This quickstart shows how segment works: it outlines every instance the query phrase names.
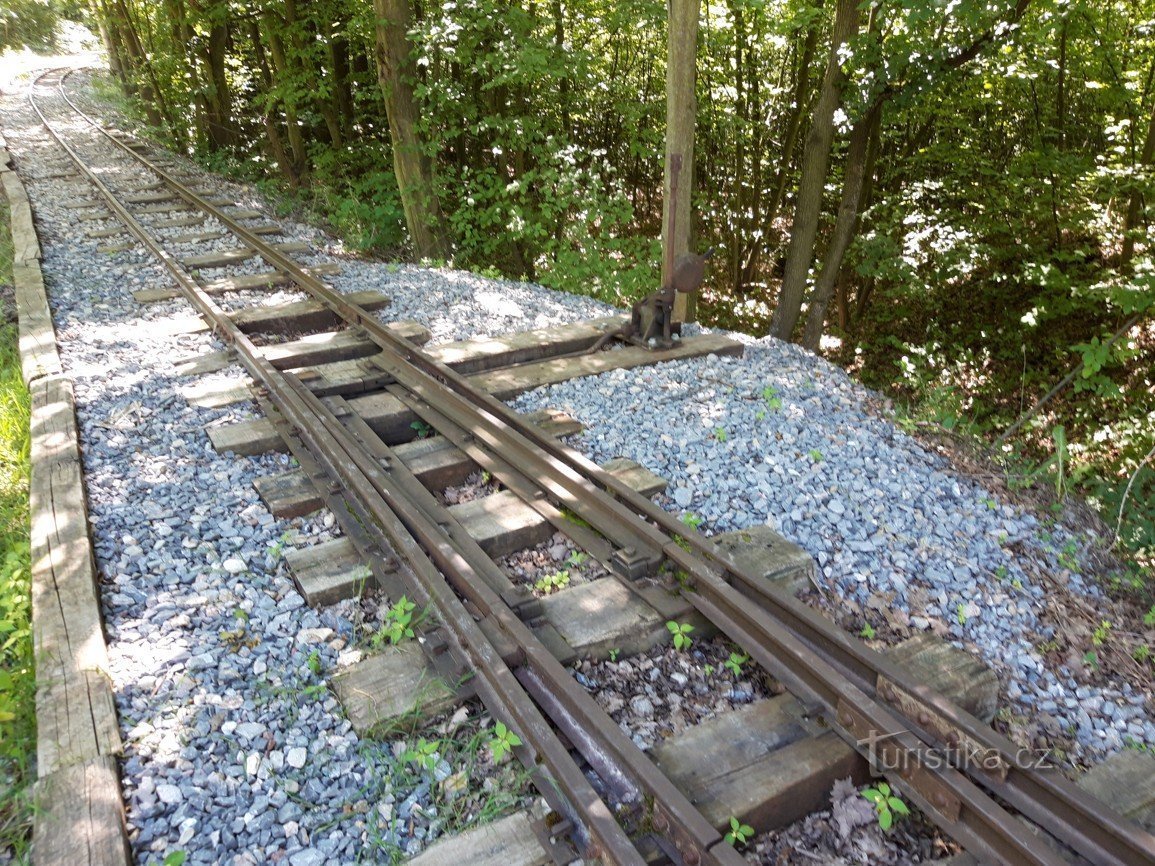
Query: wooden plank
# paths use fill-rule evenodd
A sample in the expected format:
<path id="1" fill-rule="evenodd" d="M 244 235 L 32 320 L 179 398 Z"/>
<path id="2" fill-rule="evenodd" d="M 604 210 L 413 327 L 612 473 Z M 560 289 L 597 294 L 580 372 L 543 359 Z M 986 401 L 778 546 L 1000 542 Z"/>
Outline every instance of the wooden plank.
<path id="1" fill-rule="evenodd" d="M 742 344 L 720 334 L 708 334 L 684 339 L 673 349 L 655 351 L 633 346 L 570 358 L 548 359 L 507 369 L 493 371 L 473 377 L 474 384 L 504 401 L 526 391 L 567 380 L 598 374 L 618 369 L 626 369 L 669 361 L 701 357 L 710 354 L 740 357 L 744 349 Z"/>
<path id="2" fill-rule="evenodd" d="M 685 339 L 675 350 L 654 352 L 636 347 L 628 347 L 595 355 L 540 361 L 521 366 L 478 374 L 470 378 L 474 384 L 501 400 L 507 400 L 529 389 L 581 376 L 594 375 L 618 368 L 628 368 L 670 360 L 689 358 L 710 354 L 741 355 L 742 344 L 719 335 L 706 335 Z M 396 397 L 386 392 L 351 398 L 348 403 L 388 445 L 411 440 L 415 435 L 411 425 L 418 418 Z M 263 418 L 209 430 L 210 438 L 218 451 L 231 450 L 238 454 L 251 455 L 283 447 L 273 426 Z"/>
<path id="3" fill-rule="evenodd" d="M 13 248 L 13 263 L 20 265 L 39 260 L 41 256 L 39 241 L 35 229 L 29 200 L 18 175 L 12 171 L 0 172 L 0 182 L 9 206 L 9 219 Z"/>
<path id="4" fill-rule="evenodd" d="M 613 316 L 499 337 L 467 340 L 430 347 L 427 352 L 433 359 L 445 364 L 466 375 L 513 364 L 522 364 L 542 358 L 568 354 L 590 348 L 607 333 L 619 328 L 628 318 L 621 316 Z M 383 388 L 394 381 L 370 353 L 364 357 L 316 365 L 297 374 L 319 396 L 350 395 Z"/>
<path id="5" fill-rule="evenodd" d="M 112 219 L 113 215 L 106 209 L 102 209 L 97 212 L 76 215 L 76 219 L 82 222 L 95 221 L 100 220 L 100 221 Z"/>
<path id="6" fill-rule="evenodd" d="M 570 587 L 541 599 L 542 612 L 547 624 L 551 625 L 577 655 L 587 657 L 603 657 L 616 650 L 628 655 L 647 651 L 657 644 L 670 640 L 665 624 L 667 617 L 625 586 L 620 580 L 610 577 Z"/>
<path id="7" fill-rule="evenodd" d="M 255 257 L 259 254 L 254 249 L 247 247 L 241 247 L 233 249 L 219 251 L 203 254 L 183 257 L 180 262 L 185 266 L 191 268 L 209 268 L 222 267 L 240 263 Z M 282 253 L 296 253 L 309 251 L 311 247 L 308 243 L 297 241 L 291 241 L 270 245 Z"/>
<path id="8" fill-rule="evenodd" d="M 124 203 L 133 204 L 147 204 L 171 201 L 176 198 L 176 194 L 171 191 L 161 191 L 157 192 L 148 192 L 132 193 L 119 196 L 120 200 Z"/>
<path id="9" fill-rule="evenodd" d="M 657 745 L 652 753 L 656 762 L 715 826 L 724 827 L 732 815 L 762 831 L 781 827 L 823 806 L 835 781 L 848 776 L 860 782 L 870 775 L 865 761 L 850 746 L 831 732 L 813 736 L 802 731 L 797 721 L 800 709 L 792 696 L 784 695 L 750 704 L 700 724 Z M 998 686 L 994 673 L 972 657 L 929 635 L 921 635 L 887 652 L 927 685 L 989 722 L 991 715 L 985 712 L 997 702 Z M 978 686 L 963 678 L 963 671 L 973 671 Z"/>
<path id="10" fill-rule="evenodd" d="M 161 220 L 149 223 L 149 228 L 164 229 L 171 228 L 188 227 L 200 224 L 204 222 L 208 219 L 208 215 L 204 213 L 194 213 L 192 215 Z"/>
<path id="11" fill-rule="evenodd" d="M 30 860 L 34 866 L 125 866 L 133 862 L 127 839 L 117 762 L 113 756 L 100 756 L 89 761 L 63 768 L 40 780 L 36 787 L 34 832 Z"/>
<path id="12" fill-rule="evenodd" d="M 339 538 L 303 549 L 287 551 L 285 558 L 299 590 L 308 603 L 315 606 L 323 606 L 357 596 L 366 582 L 372 578 L 372 572 L 348 538 Z"/>
<path id="13" fill-rule="evenodd" d="M 261 274 L 249 275 L 214 280 L 204 283 L 201 287 L 206 293 L 213 295 L 236 291 L 265 289 L 289 285 L 293 281 L 287 274 L 280 272 L 270 272 Z M 134 298 L 140 303 L 145 303 L 172 300 L 183 296 L 177 289 L 146 289 L 133 292 Z M 324 276 L 340 273 L 340 266 L 335 264 L 323 264 L 304 269 L 313 276 Z"/>
<path id="14" fill-rule="evenodd" d="M 30 488 L 33 631 L 37 673 L 38 769 L 42 776 L 68 765 L 121 750 L 110 683 L 104 673 L 108 664 L 97 597 L 94 557 L 90 543 L 71 383 L 61 376 L 39 378 L 30 388 L 32 403 L 31 436 L 32 479 Z"/>
<path id="15" fill-rule="evenodd" d="M 547 541 L 553 534 L 554 528 L 543 516 L 511 491 L 502 491 L 465 503 L 451 506 L 447 509 L 487 554 L 495 558 Z M 629 485 L 643 495 L 650 496 L 665 489 L 665 481 L 627 458 L 618 458 L 603 467 L 621 481 Z"/>
<path id="16" fill-rule="evenodd" d="M 409 861 L 410 866 L 503 866 L 542 866 L 553 863 L 554 859 L 537 838 L 530 816 L 523 811 L 439 841 Z"/>
<path id="17" fill-rule="evenodd" d="M 295 302 L 244 309 L 230 316 L 241 330 L 250 333 L 289 333 L 334 327 L 338 322 L 338 315 L 318 301 L 309 299 Z M 199 333 L 209 330 L 207 322 L 198 316 L 189 315 L 158 323 L 156 333 L 179 334 Z M 367 310 L 378 310 L 388 306 L 391 299 L 375 290 L 367 290 L 350 294 Z"/>
<path id="18" fill-rule="evenodd" d="M 118 224 L 115 227 L 97 230 L 91 230 L 86 232 L 87 237 L 93 239 L 102 239 L 127 234 L 127 230 L 122 225 Z"/>
<path id="19" fill-rule="evenodd" d="M 540 329 L 516 333 L 509 335 L 465 340 L 431 347 L 428 352 L 435 360 L 448 365 L 464 375 L 498 367 L 525 363 L 545 357 L 583 351 L 591 347 L 607 333 L 618 329 L 629 320 L 629 316 L 615 315 Z"/>
<path id="20" fill-rule="evenodd" d="M 466 476 L 476 469 L 476 465 L 464 454 L 443 437 L 436 436 L 396 446 L 395 453 L 427 488 L 435 491 L 463 482 Z M 321 507 L 323 501 L 309 477 L 301 469 L 256 479 L 254 485 L 271 513 L 280 518 L 287 519 L 309 513 Z M 527 419 L 549 435 L 559 437 L 573 435 L 582 429 L 581 423 L 563 413 L 553 410 L 543 410 L 526 415 Z"/>
<path id="21" fill-rule="evenodd" d="M 34 260 L 26 264 L 13 265 L 14 295 L 18 318 L 18 338 L 23 378 L 26 385 L 40 377 L 61 375 L 62 368 L 56 345 L 54 328 L 39 262 Z"/>
<path id="22" fill-rule="evenodd" d="M 380 731 L 409 716 L 433 715 L 451 708 L 458 701 L 454 691 L 431 670 L 419 644 L 409 641 L 358 662 L 332 678 L 330 682 L 355 730 L 362 735 Z"/>
<path id="23" fill-rule="evenodd" d="M 134 249 L 136 242 L 125 242 L 98 246 L 96 252 L 103 255 L 109 255 L 127 251 Z"/>

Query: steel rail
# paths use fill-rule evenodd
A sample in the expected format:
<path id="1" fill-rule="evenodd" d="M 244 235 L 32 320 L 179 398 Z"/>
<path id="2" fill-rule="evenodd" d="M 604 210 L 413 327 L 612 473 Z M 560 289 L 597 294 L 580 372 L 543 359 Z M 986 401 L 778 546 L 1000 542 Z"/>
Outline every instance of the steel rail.
<path id="1" fill-rule="evenodd" d="M 318 399 L 301 383 L 290 377 L 290 382 L 302 400 L 312 405 L 325 433 L 355 459 L 360 470 L 458 592 L 484 618 L 493 623 L 516 648 L 521 658 L 516 675 L 551 696 L 554 712 L 549 713 L 603 780 L 612 785 L 616 779 L 620 799 L 637 805 L 649 799 L 655 812 L 666 818 L 658 822 L 686 862 L 739 866 L 745 861 L 690 802 L 612 720 L 493 588 L 502 572 L 478 544 L 341 397 Z"/>
<path id="2" fill-rule="evenodd" d="M 472 387 L 460 376 L 389 333 L 376 319 L 306 272 L 286 255 L 270 248 L 248 230 L 125 145 L 76 109 L 119 147 L 151 169 L 179 195 L 213 215 L 274 266 L 288 273 L 300 287 L 327 304 L 353 324 L 360 325 L 371 339 L 451 389 L 466 395 L 476 406 L 492 412 L 506 427 L 585 479 L 649 523 L 687 539 L 698 560 L 688 564 L 701 569 L 703 558 L 721 572 L 719 580 L 736 582 L 744 592 L 754 596 L 758 604 L 780 615 L 783 626 L 796 631 L 804 646 L 828 654 L 838 670 L 864 686 L 863 694 L 879 693 L 903 707 L 902 694 L 919 698 L 932 712 L 917 712 L 903 722 L 927 744 L 948 746 L 947 760 L 954 760 L 949 749 L 962 744 L 979 749 L 981 755 L 997 754 L 994 772 L 967 760 L 959 766 L 1076 850 L 1099 864 L 1155 863 L 1155 838 L 1116 814 L 1057 773 L 1028 772 L 1015 760 L 1018 747 L 946 701 L 937 697 L 868 648 L 854 642 L 797 601 L 768 586 L 756 575 L 750 574 L 700 536 L 566 446 L 548 439 L 520 421 L 505 405 Z M 930 720 L 919 723 L 922 714 Z"/>
<path id="3" fill-rule="evenodd" d="M 411 582 L 419 598 L 423 596 L 445 614 L 451 638 L 461 658 L 469 660 L 484 683 L 479 690 L 487 707 L 496 716 L 516 720 L 516 729 L 532 747 L 518 750 L 541 793 L 578 828 L 578 835 L 588 838 L 591 856 L 607 856 L 612 862 L 633 866 L 643 866 L 644 860 L 609 808 L 574 762 L 535 704 L 430 561 L 423 557 L 395 514 L 387 509 L 371 509 L 385 536 L 413 556 L 407 559 L 418 579 Z M 334 477 L 340 477 L 354 488 L 364 488 L 370 482 L 347 469 L 352 463 L 351 455 L 331 452 L 311 433 L 321 424 L 277 370 L 261 356 L 252 342 L 170 254 L 164 250 L 52 127 L 32 96 L 35 87 L 52 69 L 32 81 L 28 99 L 46 129 L 134 237 L 164 264 L 190 302 L 212 323 L 217 333 L 238 350 L 238 358 L 248 372 L 265 387 L 276 405 Z"/>

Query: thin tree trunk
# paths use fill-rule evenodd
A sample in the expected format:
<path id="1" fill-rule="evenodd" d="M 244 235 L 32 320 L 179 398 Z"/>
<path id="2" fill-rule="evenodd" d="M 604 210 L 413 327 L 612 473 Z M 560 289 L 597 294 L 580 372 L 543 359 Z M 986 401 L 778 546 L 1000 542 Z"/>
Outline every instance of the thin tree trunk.
<path id="1" fill-rule="evenodd" d="M 1142 212 L 1142 192 L 1137 188 L 1132 192 L 1124 220 L 1122 249 L 1120 257 L 1123 264 L 1128 264 L 1134 256 L 1135 246 L 1135 231 L 1139 225 Z M 1155 100 L 1153 100 L 1152 111 L 1148 125 L 1145 141 L 1140 158 L 1140 166 L 1151 166 L 1155 158 Z"/>
<path id="2" fill-rule="evenodd" d="M 763 220 L 765 227 L 764 236 L 771 236 L 773 224 L 783 201 L 791 164 L 798 137 L 810 87 L 810 70 L 820 31 L 817 21 L 812 21 L 806 34 L 796 73 L 791 110 L 783 140 L 772 196 L 767 206 Z M 821 8 L 824 0 L 815 0 L 815 9 Z"/>
<path id="3" fill-rule="evenodd" d="M 299 184 L 299 168 L 285 148 L 271 100 L 263 113 L 262 121 L 266 131 L 266 141 L 268 152 L 291 187 L 296 188 Z M 273 83 L 272 75 L 261 39 L 259 22 L 254 18 L 249 21 L 248 25 L 256 61 L 265 93 L 271 92 Z"/>
<path id="4" fill-rule="evenodd" d="M 417 131 L 418 116 L 411 83 L 416 76 L 406 35 L 411 17 L 410 0 L 373 0 L 376 19 L 376 50 L 379 84 L 383 94 L 389 123 L 395 173 L 401 196 L 407 224 L 416 255 L 420 258 L 447 259 L 449 254 L 449 246 L 434 185 L 431 161 L 424 152 Z"/>
<path id="5" fill-rule="evenodd" d="M 208 138 L 211 148 L 215 150 L 231 147 L 235 140 L 231 107 L 231 95 L 225 65 L 228 34 L 226 25 L 222 22 L 215 21 L 210 25 L 206 57 L 209 75 L 208 99 L 207 104 Z"/>
<path id="6" fill-rule="evenodd" d="M 667 116 L 662 240 L 663 250 L 662 285 L 668 287 L 673 275 L 673 266 L 677 258 L 689 250 L 691 230 L 691 208 L 694 156 L 694 139 L 696 115 L 696 61 L 700 0 L 670 0 L 668 23 L 668 55 L 666 75 Z M 693 299 L 679 294 L 675 299 L 674 318 L 680 321 L 695 321 Z"/>
<path id="7" fill-rule="evenodd" d="M 827 68 L 818 102 L 815 107 L 806 141 L 798 195 L 784 277 L 778 301 L 772 319 L 770 333 L 780 339 L 789 340 L 800 316 L 802 301 L 813 256 L 834 131 L 834 114 L 840 103 L 844 78 L 840 56 L 842 46 L 852 38 L 858 27 L 859 12 L 857 0 L 838 0 Z"/>
<path id="8" fill-rule="evenodd" d="M 807 350 L 816 351 L 824 330 L 826 313 L 847 250 L 854 236 L 868 160 L 869 143 L 875 126 L 879 123 L 882 103 L 875 103 L 868 112 L 855 123 L 850 136 L 841 201 L 832 235 L 825 254 L 821 270 L 811 294 L 802 344 Z"/>
<path id="9" fill-rule="evenodd" d="M 286 96 L 282 100 L 286 118 L 286 132 L 292 157 L 295 175 L 299 177 L 308 167 L 308 157 L 296 110 L 295 100 Z M 283 43 L 276 31 L 278 21 L 270 15 L 266 19 L 272 76 L 273 80 L 277 80 L 280 75 L 287 72 L 287 64 Z"/>

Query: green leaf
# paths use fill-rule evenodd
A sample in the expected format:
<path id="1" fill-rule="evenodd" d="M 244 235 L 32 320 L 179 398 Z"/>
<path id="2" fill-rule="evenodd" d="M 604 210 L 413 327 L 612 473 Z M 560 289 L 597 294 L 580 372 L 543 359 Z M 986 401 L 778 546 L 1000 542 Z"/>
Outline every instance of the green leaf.
<path id="1" fill-rule="evenodd" d="M 891 797 L 887 799 L 888 805 L 893 812 L 900 815 L 910 815 L 910 810 L 904 801 L 897 797 Z"/>
<path id="2" fill-rule="evenodd" d="M 893 815 L 889 809 L 884 809 L 879 814 L 878 822 L 881 829 L 887 830 L 892 826 L 893 820 Z"/>

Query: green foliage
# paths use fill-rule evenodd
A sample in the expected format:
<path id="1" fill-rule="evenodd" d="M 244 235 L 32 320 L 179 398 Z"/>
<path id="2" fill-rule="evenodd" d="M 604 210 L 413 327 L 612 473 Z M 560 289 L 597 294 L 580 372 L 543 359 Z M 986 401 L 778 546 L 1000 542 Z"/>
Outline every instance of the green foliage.
<path id="1" fill-rule="evenodd" d="M 689 648 L 692 643 L 692 638 L 688 635 L 695 630 L 693 626 L 687 623 L 681 623 L 671 620 L 666 623 L 667 630 L 671 633 L 673 644 L 676 650 L 683 651 Z"/>
<path id="2" fill-rule="evenodd" d="M 539 592 L 548 595 L 555 591 L 563 589 L 569 585 L 570 581 L 570 575 L 568 570 L 559 570 L 559 571 L 544 575 L 535 582 L 534 587 Z"/>
<path id="3" fill-rule="evenodd" d="M 420 769 L 432 772 L 438 764 L 440 744 L 438 740 L 427 740 L 421 737 L 414 745 L 402 752 L 401 759 L 406 763 L 412 764 Z"/>
<path id="4" fill-rule="evenodd" d="M 5 781 L 0 790 L 0 856 L 9 851 L 18 860 L 27 855 L 31 825 L 31 784 L 35 779 L 35 686 L 31 624 L 30 556 L 28 515 L 29 451 L 28 427 L 30 410 L 28 393 L 23 384 L 13 325 L 0 326 L 0 548 L 4 551 L 0 566 L 0 775 Z M 7 209 L 0 210 L 0 283 L 10 282 L 11 250 L 7 225 Z"/>
<path id="5" fill-rule="evenodd" d="M 385 615 L 384 622 L 370 640 L 370 645 L 376 649 L 387 644 L 396 645 L 407 639 L 415 638 L 414 623 L 415 603 L 402 596 L 388 608 Z"/>
<path id="6" fill-rule="evenodd" d="M 820 450 L 816 449 L 811 449 L 808 453 L 808 455 L 812 461 L 816 463 L 821 462 L 824 458 L 824 456 Z"/>
<path id="7" fill-rule="evenodd" d="M 741 823 L 737 817 L 732 816 L 730 820 L 730 830 L 724 835 L 724 841 L 733 846 L 737 847 L 744 846 L 754 834 L 754 829 L 749 825 Z"/>
<path id="8" fill-rule="evenodd" d="M 867 640 L 873 640 L 876 636 L 876 631 L 872 625 L 868 622 L 865 622 L 860 632 L 860 636 Z"/>
<path id="9" fill-rule="evenodd" d="M 861 795 L 875 806 L 877 814 L 878 824 L 884 831 L 889 830 L 893 823 L 895 815 L 906 816 L 910 814 L 909 808 L 901 798 L 892 793 L 890 786 L 884 782 L 879 782 L 876 786 L 863 789 Z"/>
<path id="10" fill-rule="evenodd" d="M 513 748 L 522 745 L 522 740 L 501 721 L 495 723 L 493 735 L 489 743 L 490 752 L 494 763 L 500 763 L 507 754 L 511 752 Z"/>
<path id="11" fill-rule="evenodd" d="M 741 676 L 742 670 L 742 666 L 749 660 L 749 656 L 741 653 L 732 651 L 729 655 L 729 658 L 724 662 L 724 666 L 736 677 Z"/>
<path id="12" fill-rule="evenodd" d="M 424 439 L 432 437 L 435 433 L 431 425 L 422 420 L 411 421 L 410 427 L 415 431 L 416 439 Z"/>
<path id="13" fill-rule="evenodd" d="M 681 518 L 681 522 L 688 527 L 692 529 L 697 529 L 704 523 L 704 518 L 701 517 L 690 512 L 685 512 Z"/>
<path id="14" fill-rule="evenodd" d="M 180 850 L 174 850 L 167 854 L 162 862 L 162 866 L 183 866 L 187 859 L 187 852 Z"/>

